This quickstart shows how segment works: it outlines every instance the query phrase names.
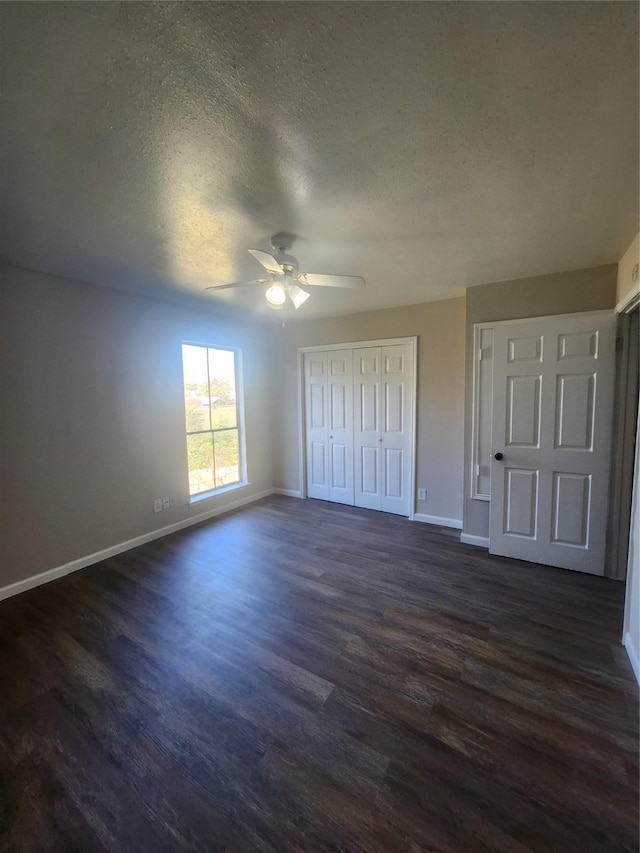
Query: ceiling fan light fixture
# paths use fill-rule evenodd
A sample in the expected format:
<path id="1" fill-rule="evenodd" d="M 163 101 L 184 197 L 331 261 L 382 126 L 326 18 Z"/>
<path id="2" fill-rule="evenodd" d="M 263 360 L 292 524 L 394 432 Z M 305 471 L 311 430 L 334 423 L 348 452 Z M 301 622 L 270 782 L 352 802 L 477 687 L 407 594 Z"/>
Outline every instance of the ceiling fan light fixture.
<path id="1" fill-rule="evenodd" d="M 310 295 L 297 285 L 291 285 L 288 289 L 288 293 L 295 308 L 297 309 L 306 302 Z"/>
<path id="2" fill-rule="evenodd" d="M 205 288 L 210 290 L 242 287 L 252 285 L 267 286 L 265 297 L 270 307 L 277 310 L 283 309 L 287 303 L 287 296 L 295 309 L 300 308 L 308 299 L 311 294 L 302 288 L 311 287 L 322 287 L 356 289 L 365 285 L 365 280 L 360 276 L 299 272 L 298 260 L 287 253 L 295 239 L 295 235 L 281 232 L 272 237 L 271 242 L 276 255 L 260 249 L 249 249 L 249 252 L 269 275 L 269 277 L 247 281 L 216 285 Z"/>
<path id="3" fill-rule="evenodd" d="M 284 288 L 278 283 L 273 283 L 266 291 L 265 296 L 270 306 L 274 308 L 282 308 L 286 299 L 286 293 Z"/>

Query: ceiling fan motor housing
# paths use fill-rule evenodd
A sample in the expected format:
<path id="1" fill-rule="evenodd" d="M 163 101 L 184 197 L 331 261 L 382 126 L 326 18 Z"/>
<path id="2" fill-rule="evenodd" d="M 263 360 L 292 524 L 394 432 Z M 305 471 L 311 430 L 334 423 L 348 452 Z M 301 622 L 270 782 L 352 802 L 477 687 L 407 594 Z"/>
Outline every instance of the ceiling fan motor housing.
<path id="1" fill-rule="evenodd" d="M 299 267 L 298 260 L 294 257 L 283 252 L 278 252 L 275 256 L 276 259 L 285 272 L 295 274 L 298 270 Z"/>
<path id="2" fill-rule="evenodd" d="M 298 259 L 286 253 L 292 246 L 295 240 L 295 235 L 287 232 L 279 232 L 271 237 L 271 246 L 276 253 L 275 255 L 276 259 L 285 272 L 296 273 L 299 267 Z"/>

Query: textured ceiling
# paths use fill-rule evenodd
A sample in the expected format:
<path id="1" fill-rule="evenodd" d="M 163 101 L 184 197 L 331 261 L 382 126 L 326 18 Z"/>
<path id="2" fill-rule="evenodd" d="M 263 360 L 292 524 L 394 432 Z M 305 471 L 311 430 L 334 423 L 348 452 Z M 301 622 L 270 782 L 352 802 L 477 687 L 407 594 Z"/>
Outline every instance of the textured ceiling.
<path id="1" fill-rule="evenodd" d="M 332 315 L 460 295 L 468 285 L 617 262 L 638 229 L 638 9 L 636 3 L 382 3 L 143 3 L 4 3 L 0 4 L 2 79 L 0 257 L 7 262 L 100 284 L 144 292 L 181 291 L 201 296 L 206 285 L 255 277 L 261 269 L 245 250 L 248 246 L 268 248 L 270 234 L 285 229 L 301 235 L 293 249 L 304 270 L 364 275 L 368 283 L 364 292 L 316 290 L 297 316 Z M 245 289 L 205 297 L 267 311 L 261 293 Z"/>

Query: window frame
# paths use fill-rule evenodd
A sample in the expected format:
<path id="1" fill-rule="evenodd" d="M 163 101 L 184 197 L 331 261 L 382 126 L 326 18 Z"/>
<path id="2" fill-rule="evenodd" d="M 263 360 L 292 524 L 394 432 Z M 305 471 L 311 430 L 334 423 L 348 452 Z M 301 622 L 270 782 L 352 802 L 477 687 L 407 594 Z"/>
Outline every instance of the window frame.
<path id="1" fill-rule="evenodd" d="M 181 357 L 183 384 L 183 408 L 187 479 L 188 503 L 192 504 L 250 485 L 247 475 L 245 430 L 244 394 L 242 349 L 237 347 L 207 343 L 201 341 L 181 340 Z M 209 371 L 209 350 L 232 352 L 234 356 L 234 363 L 236 426 L 191 431 L 187 429 L 187 412 L 184 400 L 184 354 L 183 350 L 184 346 L 199 347 L 207 351 L 207 367 Z M 207 434 L 212 435 L 212 444 L 215 449 L 215 433 L 232 431 L 236 430 L 238 435 L 239 475 L 239 480 L 233 483 L 227 484 L 193 494 L 190 493 L 188 445 L 188 436 Z M 213 461 L 215 473 L 215 454 Z"/>

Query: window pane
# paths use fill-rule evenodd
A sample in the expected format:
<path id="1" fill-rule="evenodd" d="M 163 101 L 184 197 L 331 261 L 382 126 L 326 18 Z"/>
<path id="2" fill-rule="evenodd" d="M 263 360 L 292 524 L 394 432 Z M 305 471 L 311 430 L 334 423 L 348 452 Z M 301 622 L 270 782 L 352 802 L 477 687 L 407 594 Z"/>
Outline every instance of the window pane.
<path id="1" fill-rule="evenodd" d="M 189 494 L 193 495 L 216 488 L 213 463 L 213 437 L 211 433 L 187 435 L 187 443 L 189 478 Z"/>
<path id="2" fill-rule="evenodd" d="M 213 429 L 225 429 L 229 427 L 236 427 L 237 423 L 236 408 L 235 403 L 227 404 L 217 403 L 212 405 L 211 410 L 211 420 Z"/>
<path id="3" fill-rule="evenodd" d="M 240 437 L 238 427 L 236 373 L 237 364 L 235 351 L 194 344 L 182 344 L 184 388 L 190 496 L 199 495 L 241 482 Z"/>
<path id="4" fill-rule="evenodd" d="M 212 429 L 237 426 L 236 404 L 235 367 L 235 352 L 227 350 L 209 349 L 209 397 L 211 412 Z"/>
<path id="5" fill-rule="evenodd" d="M 183 345 L 183 364 L 186 428 L 187 432 L 211 429 L 210 416 L 207 353 L 207 347 Z"/>
<path id="6" fill-rule="evenodd" d="M 216 487 L 239 482 L 240 478 L 238 438 L 238 431 L 235 429 L 214 433 L 215 468 L 216 474 Z"/>

